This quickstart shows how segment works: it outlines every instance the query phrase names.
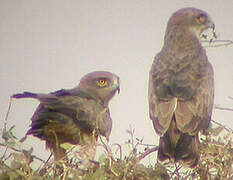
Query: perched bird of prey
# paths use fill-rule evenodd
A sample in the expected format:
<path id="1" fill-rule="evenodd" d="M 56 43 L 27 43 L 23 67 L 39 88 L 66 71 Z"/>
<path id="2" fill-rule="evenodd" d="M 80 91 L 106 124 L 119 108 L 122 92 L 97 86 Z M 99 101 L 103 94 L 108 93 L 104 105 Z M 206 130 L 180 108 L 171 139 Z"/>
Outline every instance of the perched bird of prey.
<path id="1" fill-rule="evenodd" d="M 80 81 L 79 85 L 72 89 L 62 89 L 58 91 L 47 94 L 40 94 L 25 92 L 22 94 L 14 94 L 12 98 L 32 98 L 37 99 L 40 103 L 31 119 L 32 120 L 31 127 L 28 131 L 27 135 L 33 134 L 32 135 L 46 141 L 46 145 L 53 152 L 55 160 L 58 160 L 64 158 L 66 150 L 61 146 L 66 143 L 74 145 L 87 146 L 86 151 L 86 158 L 92 160 L 95 155 L 95 144 L 99 135 L 105 136 L 108 140 L 112 127 L 112 121 L 109 110 L 109 102 L 117 91 L 119 92 L 119 77 L 109 72 L 103 71 L 97 71 L 85 75 Z"/>
<path id="2" fill-rule="evenodd" d="M 193 8 L 184 8 L 175 12 L 170 18 L 168 22 L 164 40 L 164 44 L 161 51 L 156 55 L 150 71 L 148 101 L 149 99 L 149 114 L 156 132 L 160 137 L 158 156 L 158 161 L 180 162 L 186 166 L 193 167 L 197 164 L 199 159 L 198 150 L 199 139 L 198 138 L 198 132 L 203 131 L 208 128 L 211 118 L 214 96 L 214 82 L 213 69 L 206 55 L 205 49 L 201 46 L 200 36 L 203 31 L 209 28 L 214 29 L 214 24 L 209 15 L 205 12 L 201 10 Z"/>

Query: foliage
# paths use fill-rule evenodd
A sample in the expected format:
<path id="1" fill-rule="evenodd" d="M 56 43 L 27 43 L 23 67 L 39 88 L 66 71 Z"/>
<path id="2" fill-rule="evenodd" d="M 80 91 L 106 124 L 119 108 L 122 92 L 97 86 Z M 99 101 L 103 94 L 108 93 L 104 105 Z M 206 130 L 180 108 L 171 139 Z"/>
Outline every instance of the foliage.
<path id="1" fill-rule="evenodd" d="M 129 154 L 123 157 L 122 152 L 122 145 L 118 144 L 115 144 L 119 153 L 119 157 L 113 153 L 113 148 L 108 145 L 100 138 L 100 146 L 103 147 L 105 154 L 101 155 L 98 161 L 91 162 L 92 166 L 87 169 L 81 169 L 78 164 L 73 158 L 57 161 L 50 160 L 50 156 L 46 162 L 39 157 L 33 155 L 33 148 L 27 150 L 22 148 L 22 145 L 26 138 L 26 136 L 20 140 L 13 134 L 14 126 L 7 128 L 7 117 L 10 111 L 8 110 L 3 129 L 1 134 L 0 153 L 0 180 L 40 180 L 44 179 L 49 180 L 77 180 L 81 179 L 86 180 L 166 180 L 170 179 L 179 180 L 227 180 L 233 179 L 233 130 L 226 127 L 213 120 L 209 129 L 201 134 L 200 135 L 200 149 L 199 147 L 200 160 L 197 166 L 193 169 L 185 168 L 180 163 L 172 164 L 161 164 L 157 163 L 153 166 L 149 165 L 146 166 L 140 163 L 142 159 L 147 158 L 149 154 L 158 150 L 158 146 L 152 145 L 144 144 L 142 139 L 135 138 L 134 129 L 127 130 L 129 137 L 127 144 L 130 147 Z M 38 169 L 32 168 L 32 162 L 36 162 L 38 164 L 42 164 Z"/>
<path id="2" fill-rule="evenodd" d="M 26 150 L 24 149 L 20 149 L 22 141 L 18 141 L 13 132 L 13 126 L 8 130 L 4 129 L 2 133 L 2 138 L 1 149 L 3 149 L 0 161 L 0 179 L 18 180 L 19 179 L 39 180 L 44 179 L 82 179 L 86 180 L 97 179 L 119 180 L 123 179 L 128 180 L 147 180 L 186 179 L 212 179 L 216 180 L 229 179 L 233 179 L 233 153 L 232 130 L 226 128 L 219 125 L 210 128 L 206 135 L 201 135 L 200 140 L 200 161 L 196 168 L 192 169 L 183 168 L 180 164 L 171 165 L 166 167 L 158 163 L 153 167 L 148 167 L 140 163 L 140 160 L 144 158 L 152 152 L 156 151 L 158 147 L 150 148 L 145 148 L 144 152 L 137 152 L 137 147 L 142 145 L 142 140 L 135 139 L 137 143 L 133 145 L 130 153 L 127 157 L 121 158 L 113 157 L 110 147 L 103 143 L 107 155 L 103 155 L 100 157 L 98 162 L 93 161 L 93 166 L 89 169 L 84 170 L 79 168 L 78 166 L 71 161 L 45 162 L 40 158 L 33 155 L 33 149 Z M 31 167 L 32 161 L 42 161 L 43 166 L 36 170 Z M 132 144 L 132 139 L 134 135 L 132 131 L 128 130 L 132 138 L 127 143 Z"/>

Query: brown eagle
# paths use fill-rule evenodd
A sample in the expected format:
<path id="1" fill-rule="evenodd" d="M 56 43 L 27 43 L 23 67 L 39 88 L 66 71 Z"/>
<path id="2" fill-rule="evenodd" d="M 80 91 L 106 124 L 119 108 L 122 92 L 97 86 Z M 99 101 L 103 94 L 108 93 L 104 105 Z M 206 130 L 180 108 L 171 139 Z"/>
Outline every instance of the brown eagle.
<path id="1" fill-rule="evenodd" d="M 119 93 L 119 77 L 112 73 L 104 71 L 97 71 L 85 75 L 80 81 L 79 85 L 72 89 L 62 89 L 58 91 L 47 94 L 40 94 L 25 92 L 22 94 L 14 94 L 12 98 L 32 98 L 37 99 L 40 103 L 31 119 L 32 121 L 31 126 L 26 135 L 32 135 L 46 141 L 46 145 L 53 152 L 55 160 L 58 160 L 65 157 L 66 150 L 62 146 L 63 144 L 68 143 L 73 145 L 88 146 L 86 149 L 84 160 L 92 160 L 95 155 L 95 150 L 96 146 L 94 145 L 99 135 L 105 136 L 108 140 L 112 127 L 112 121 L 109 110 L 109 102 L 116 92 L 117 90 Z"/>
<path id="2" fill-rule="evenodd" d="M 203 31 L 209 28 L 214 28 L 214 24 L 209 15 L 205 12 L 199 9 L 193 8 L 184 8 L 175 12 L 171 17 L 168 22 L 164 40 L 164 44 L 161 51 L 156 55 L 150 71 L 149 84 L 149 114 L 156 132 L 160 137 L 158 156 L 158 161 L 165 161 L 180 162 L 190 167 L 194 167 L 198 162 L 199 157 L 198 152 L 198 132 L 208 128 L 211 118 L 214 96 L 214 80 L 213 69 L 206 55 L 206 51 L 201 44 L 200 40 L 200 36 Z"/>

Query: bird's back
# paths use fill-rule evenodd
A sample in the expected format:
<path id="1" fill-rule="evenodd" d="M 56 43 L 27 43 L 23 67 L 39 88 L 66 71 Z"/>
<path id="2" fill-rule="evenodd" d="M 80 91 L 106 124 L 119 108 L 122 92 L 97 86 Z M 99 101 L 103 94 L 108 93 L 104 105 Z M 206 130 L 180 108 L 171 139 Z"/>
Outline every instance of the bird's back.
<path id="1" fill-rule="evenodd" d="M 85 144 L 85 140 L 81 138 L 85 135 L 91 136 L 94 130 L 96 130 L 96 136 L 100 133 L 105 136 L 109 136 L 111 129 L 111 119 L 109 114 L 108 109 L 104 108 L 102 104 L 96 102 L 96 100 L 82 92 L 72 96 L 68 93 L 56 92 L 58 93 L 52 93 L 46 98 L 42 99 L 40 104 L 32 117 L 31 127 L 27 133 L 27 134 L 31 134 L 41 139 L 46 140 L 47 146 L 54 146 L 59 138 L 59 144 L 65 143 L 78 144 Z"/>
<path id="2" fill-rule="evenodd" d="M 166 100 L 175 97 L 181 100 L 188 100 L 196 94 L 202 80 L 206 75 L 206 68 L 212 68 L 210 63 L 208 62 L 205 51 L 194 36 L 193 39 L 185 38 L 184 42 L 180 48 L 177 45 L 175 40 L 171 41 L 169 45 L 165 44 L 163 48 L 159 54 L 154 58 L 154 62 L 152 66 L 153 71 L 151 74 L 154 81 L 155 92 L 159 98 Z M 186 50 L 182 49 L 182 47 L 187 48 Z M 185 34 L 181 35 L 185 37 Z M 176 49 L 181 49 L 179 51 Z M 199 46 L 195 45 L 198 44 Z"/>

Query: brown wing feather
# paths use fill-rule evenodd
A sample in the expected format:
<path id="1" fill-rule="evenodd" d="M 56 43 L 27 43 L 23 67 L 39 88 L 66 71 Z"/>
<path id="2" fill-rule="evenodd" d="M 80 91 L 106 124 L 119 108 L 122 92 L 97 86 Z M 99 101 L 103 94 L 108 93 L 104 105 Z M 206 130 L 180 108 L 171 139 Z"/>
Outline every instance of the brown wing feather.
<path id="1" fill-rule="evenodd" d="M 152 73 L 150 73 L 149 84 L 149 94 L 148 98 L 149 102 L 149 111 L 150 119 L 152 120 L 155 131 L 161 136 L 167 131 L 171 123 L 172 117 L 176 107 L 177 101 L 176 97 L 169 100 L 163 101 L 159 100 L 159 99 L 154 91 L 152 75 Z"/>
<path id="2" fill-rule="evenodd" d="M 196 134 L 199 130 L 204 129 L 208 127 L 212 112 L 214 96 L 214 89 L 213 74 L 213 70 L 211 64 L 208 63 L 206 67 L 206 74 L 201 82 L 196 95 L 190 100 L 186 101 L 178 101 L 176 110 L 175 111 L 175 115 L 176 119 L 177 127 L 180 131 L 184 133 L 188 133 L 192 135 Z"/>

